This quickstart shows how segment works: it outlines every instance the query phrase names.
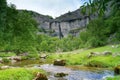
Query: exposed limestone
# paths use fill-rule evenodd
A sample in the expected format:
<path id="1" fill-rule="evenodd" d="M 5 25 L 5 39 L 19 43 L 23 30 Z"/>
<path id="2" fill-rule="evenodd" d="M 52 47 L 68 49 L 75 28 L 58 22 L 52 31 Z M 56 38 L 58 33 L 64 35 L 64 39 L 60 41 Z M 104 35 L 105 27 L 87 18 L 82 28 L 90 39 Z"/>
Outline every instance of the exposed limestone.
<path id="1" fill-rule="evenodd" d="M 11 67 L 9 66 L 1 66 L 0 68 L 3 69 L 9 69 Z"/>
<path id="2" fill-rule="evenodd" d="M 21 61 L 21 59 L 22 61 L 21 56 L 11 56 L 13 57 L 9 57 L 6 59 L 12 60 Z"/>
<path id="3" fill-rule="evenodd" d="M 108 51 L 104 51 L 106 52 L 101 53 L 106 56 L 107 55 L 112 55 L 112 52 Z"/>
<path id="4" fill-rule="evenodd" d="M 41 53 L 40 58 L 42 58 L 46 59 L 48 55 L 46 54 L 42 54 Z"/>
<path id="5" fill-rule="evenodd" d="M 96 56 L 100 56 L 102 54 L 98 52 L 92 52 L 88 55 L 88 59 L 89 58 Z"/>
<path id="6" fill-rule="evenodd" d="M 38 34 L 42 34 L 43 33 L 47 34 L 51 36 L 58 36 L 60 38 L 68 36 L 70 34 L 74 36 L 77 36 L 82 29 L 86 27 L 86 26 L 89 22 L 90 17 L 92 20 L 93 19 L 97 16 L 93 15 L 92 15 L 89 17 L 90 16 L 84 15 L 81 13 L 81 9 L 79 9 L 72 12 L 69 12 L 65 14 L 60 16 L 60 17 L 55 18 L 57 19 L 53 19 L 52 17 L 39 14 L 35 12 L 31 11 L 26 11 L 27 12 L 31 15 L 33 16 L 33 17 L 37 22 L 39 26 L 38 27 L 40 31 L 41 32 L 36 33 Z M 21 9 L 20 11 L 22 11 Z M 24 11 L 26 10 L 22 10 Z"/>

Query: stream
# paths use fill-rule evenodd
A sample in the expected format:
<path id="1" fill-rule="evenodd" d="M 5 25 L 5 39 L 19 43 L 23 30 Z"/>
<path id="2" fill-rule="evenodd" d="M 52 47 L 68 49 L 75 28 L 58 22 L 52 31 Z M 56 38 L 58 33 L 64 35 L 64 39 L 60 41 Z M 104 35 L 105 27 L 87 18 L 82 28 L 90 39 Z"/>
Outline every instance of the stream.
<path id="1" fill-rule="evenodd" d="M 39 66 L 41 67 L 34 66 L 34 67 L 42 69 L 48 72 L 50 74 L 48 76 L 49 80 L 104 80 L 107 78 L 105 77 L 110 77 L 114 76 L 114 72 L 106 69 L 96 69 L 98 68 L 90 69 L 92 68 L 85 70 L 87 69 L 75 69 L 62 66 L 55 66 L 51 64 L 45 64 L 43 65 Z M 63 73 L 68 74 L 67 76 L 60 78 L 62 77 L 55 77 L 53 76 L 57 73 Z"/>
<path id="2" fill-rule="evenodd" d="M 27 61 L 18 62 L 20 63 L 8 64 L 8 65 L 16 67 L 31 67 L 45 70 L 48 74 L 48 76 L 47 74 L 48 80 L 106 80 L 106 77 L 112 77 L 114 76 L 114 72 L 112 70 L 99 68 L 92 68 L 80 66 L 75 67 L 77 66 L 53 66 L 55 65 L 44 63 L 46 64 L 40 64 L 39 61 L 35 60 L 31 60 L 31 61 L 29 60 L 25 60 Z M 64 77 L 55 77 L 54 75 L 58 73 L 62 73 L 69 74 Z"/>

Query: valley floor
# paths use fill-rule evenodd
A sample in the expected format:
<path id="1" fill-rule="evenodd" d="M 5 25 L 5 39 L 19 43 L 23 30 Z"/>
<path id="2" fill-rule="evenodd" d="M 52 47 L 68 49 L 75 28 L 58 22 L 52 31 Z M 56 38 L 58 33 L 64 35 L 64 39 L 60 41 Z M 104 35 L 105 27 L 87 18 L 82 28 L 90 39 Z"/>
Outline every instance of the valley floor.
<path id="1" fill-rule="evenodd" d="M 65 60 L 66 61 L 66 65 L 69 66 L 73 66 L 78 65 L 90 67 L 104 68 L 108 68 L 113 69 L 118 65 L 120 65 L 120 44 L 118 45 L 109 45 L 102 47 L 89 49 L 85 49 L 77 50 L 69 52 L 53 53 L 48 53 L 48 56 L 46 61 L 52 60 L 49 62 L 52 62 L 57 59 L 61 60 Z M 7 76 L 13 74 L 14 76 L 12 77 L 15 77 L 11 80 L 18 80 L 17 77 L 20 76 L 21 79 L 18 79 L 21 80 L 29 80 L 29 78 L 34 78 L 31 76 L 35 76 L 34 75 L 33 73 L 30 73 L 34 71 L 29 71 L 25 69 L 21 68 L 23 69 L 15 68 L 17 69 L 13 69 L 12 73 L 10 69 L 9 69 L 0 71 L 0 75 L 3 75 L 1 76 L 0 76 L 0 80 L 5 80 L 3 79 L 10 80 Z M 120 76 L 116 76 L 115 78 L 108 78 L 108 80 L 119 80 L 120 78 Z M 23 75 L 23 73 L 27 76 L 25 77 L 21 76 L 22 73 Z M 21 74 L 16 74 L 20 71 Z M 11 53 L 13 54 L 9 54 L 13 56 L 15 54 Z M 4 55 L 2 54 L 2 56 L 6 56 Z M 16 73 L 14 72 L 17 71 Z M 35 72 L 37 72 L 36 70 Z M 30 75 L 31 77 L 29 77 Z"/>

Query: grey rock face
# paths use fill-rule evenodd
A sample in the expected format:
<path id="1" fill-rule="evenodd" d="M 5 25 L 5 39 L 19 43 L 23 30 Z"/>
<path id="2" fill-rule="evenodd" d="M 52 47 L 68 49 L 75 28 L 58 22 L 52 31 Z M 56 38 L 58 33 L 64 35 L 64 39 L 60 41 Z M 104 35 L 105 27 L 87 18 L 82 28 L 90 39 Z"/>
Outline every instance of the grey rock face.
<path id="1" fill-rule="evenodd" d="M 49 16 L 42 15 L 35 12 L 29 11 L 27 12 L 30 13 L 37 22 L 39 24 L 38 28 L 41 29 L 42 29 L 43 32 L 51 36 L 57 36 L 61 38 L 64 37 L 68 36 L 70 34 L 74 36 L 77 36 L 82 29 L 84 29 L 89 22 L 89 19 L 90 17 L 86 15 L 84 15 L 79 11 L 81 11 L 79 8 L 78 10 L 71 12 L 65 13 L 67 14 L 61 15 L 62 16 L 55 18 L 57 19 L 54 19 Z M 95 16 L 91 16 L 91 19 L 95 18 Z"/>

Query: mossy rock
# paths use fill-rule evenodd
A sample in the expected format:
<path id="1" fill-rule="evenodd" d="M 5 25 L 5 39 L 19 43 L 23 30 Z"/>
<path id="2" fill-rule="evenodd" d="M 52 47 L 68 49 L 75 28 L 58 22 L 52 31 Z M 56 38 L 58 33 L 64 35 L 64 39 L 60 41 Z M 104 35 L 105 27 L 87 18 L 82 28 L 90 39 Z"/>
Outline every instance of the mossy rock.
<path id="1" fill-rule="evenodd" d="M 58 77 L 64 77 L 69 74 L 63 73 L 57 73 L 53 76 Z"/>
<path id="2" fill-rule="evenodd" d="M 65 66 L 66 64 L 66 60 L 55 60 L 54 63 L 54 65 L 61 66 Z"/>
<path id="3" fill-rule="evenodd" d="M 85 65 L 90 67 L 94 67 L 103 68 L 107 68 L 109 66 L 104 63 L 99 61 L 91 60 L 93 61 L 90 61 L 86 64 Z"/>
<path id="4" fill-rule="evenodd" d="M 46 75 L 42 74 L 43 73 L 38 72 L 35 78 L 35 79 L 32 80 L 48 80 Z"/>
<path id="5" fill-rule="evenodd" d="M 114 69 L 114 73 L 116 74 L 120 74 L 120 65 L 116 66 Z"/>

